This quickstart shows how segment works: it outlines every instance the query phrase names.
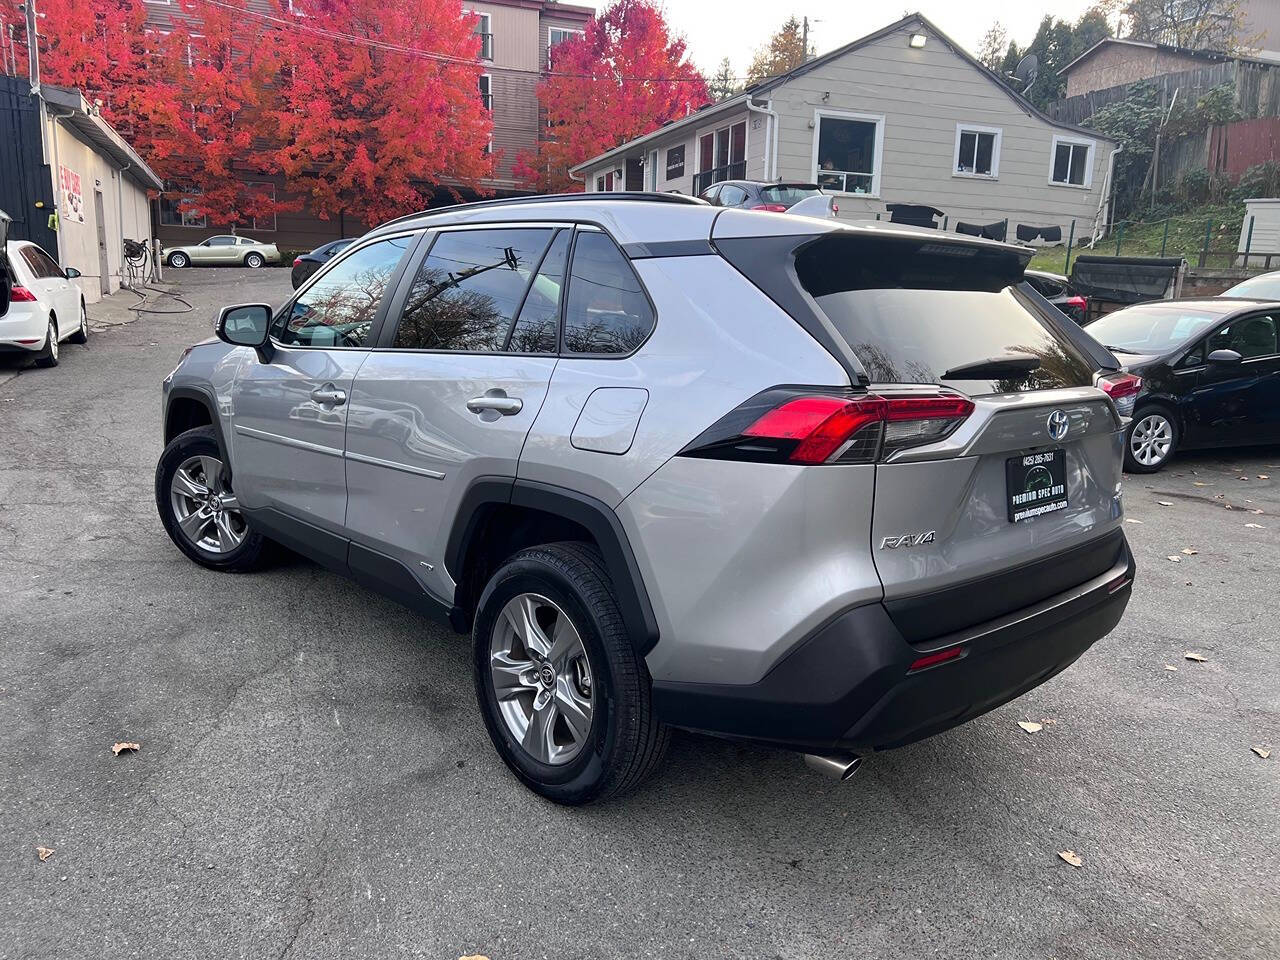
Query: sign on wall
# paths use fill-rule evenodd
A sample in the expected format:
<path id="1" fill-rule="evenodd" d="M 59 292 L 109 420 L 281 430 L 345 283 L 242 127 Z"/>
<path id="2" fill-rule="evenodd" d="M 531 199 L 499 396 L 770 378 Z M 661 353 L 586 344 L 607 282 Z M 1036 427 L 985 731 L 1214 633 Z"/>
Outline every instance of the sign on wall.
<path id="1" fill-rule="evenodd" d="M 61 198 L 59 218 L 63 222 L 85 223 L 85 217 L 81 178 L 79 174 L 63 165 L 59 165 L 59 179 Z"/>
<path id="2" fill-rule="evenodd" d="M 685 156 L 685 146 L 681 145 L 667 150 L 666 155 L 666 180 L 672 180 L 684 176 Z"/>

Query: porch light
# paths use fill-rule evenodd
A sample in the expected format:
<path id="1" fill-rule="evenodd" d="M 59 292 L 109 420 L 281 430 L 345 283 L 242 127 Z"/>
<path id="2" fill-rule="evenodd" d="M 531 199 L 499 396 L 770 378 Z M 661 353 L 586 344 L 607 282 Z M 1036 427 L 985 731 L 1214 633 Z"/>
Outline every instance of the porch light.
<path id="1" fill-rule="evenodd" d="M 917 49 L 923 48 L 926 44 L 926 36 L 922 33 L 917 32 L 911 34 L 909 38 L 909 47 Z"/>

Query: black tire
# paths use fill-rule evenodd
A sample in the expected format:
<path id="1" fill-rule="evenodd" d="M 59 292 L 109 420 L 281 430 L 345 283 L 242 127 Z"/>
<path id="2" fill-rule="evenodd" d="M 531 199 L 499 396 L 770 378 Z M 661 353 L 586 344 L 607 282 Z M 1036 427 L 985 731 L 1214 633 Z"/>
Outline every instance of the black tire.
<path id="1" fill-rule="evenodd" d="M 1180 428 L 1176 417 L 1171 410 L 1161 404 L 1149 404 L 1136 410 L 1125 435 L 1124 469 L 1128 472 L 1140 474 L 1148 474 L 1157 472 L 1165 466 L 1176 453 L 1180 440 Z M 1157 420 L 1164 425 L 1163 429 L 1167 430 L 1169 441 L 1164 454 L 1156 459 L 1150 459 L 1150 453 L 1141 460 L 1135 450 L 1135 432 L 1140 430 L 1147 431 L 1152 427 L 1152 420 Z M 1137 445 L 1142 447 L 1140 440 Z"/>
<path id="2" fill-rule="evenodd" d="M 47 333 L 45 346 L 34 362 L 37 367 L 46 368 L 56 367 L 59 362 L 59 349 L 57 324 L 56 319 L 51 314 Z"/>
<path id="3" fill-rule="evenodd" d="M 473 632 L 475 681 L 479 705 L 492 742 L 508 767 L 530 789 L 559 804 L 581 805 L 619 796 L 636 787 L 656 769 L 669 743 L 670 729 L 656 720 L 651 703 L 651 682 L 643 658 L 637 653 L 623 624 L 614 589 L 599 552 L 589 544 L 565 542 L 529 548 L 514 555 L 493 575 L 479 599 Z M 568 615 L 583 642 L 591 672 L 596 699 L 587 743 L 578 755 L 564 765 L 554 766 L 539 762 L 517 742 L 500 713 L 489 667 L 490 645 L 497 618 L 508 601 L 520 594 L 533 592 L 549 598 Z"/>
<path id="4" fill-rule="evenodd" d="M 157 508 L 166 530 L 175 544 L 189 559 L 209 569 L 234 573 L 250 572 L 262 565 L 267 539 L 249 527 L 238 547 L 221 553 L 202 548 L 182 531 L 172 502 L 171 490 L 174 474 L 183 463 L 193 456 L 208 456 L 224 461 L 213 427 L 205 426 L 187 431 L 174 438 L 166 447 L 158 462 L 155 477 L 155 492 Z"/>
<path id="5" fill-rule="evenodd" d="M 252 269 L 260 268 L 264 265 L 265 261 L 264 257 L 260 253 L 252 252 L 246 255 L 244 262 L 245 266 Z"/>
<path id="6" fill-rule="evenodd" d="M 88 326 L 87 311 L 83 299 L 80 306 L 80 325 L 76 331 L 68 338 L 70 342 L 83 345 L 87 343 L 89 331 Z"/>
<path id="7" fill-rule="evenodd" d="M 180 269 L 189 266 L 190 262 L 188 255 L 180 252 L 174 252 L 168 256 L 168 262 L 171 267 Z"/>

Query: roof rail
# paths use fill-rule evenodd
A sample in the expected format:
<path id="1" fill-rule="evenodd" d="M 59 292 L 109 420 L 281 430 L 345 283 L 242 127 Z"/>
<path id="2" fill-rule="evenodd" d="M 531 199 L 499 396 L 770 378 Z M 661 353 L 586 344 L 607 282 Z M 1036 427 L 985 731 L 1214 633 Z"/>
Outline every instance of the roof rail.
<path id="1" fill-rule="evenodd" d="M 396 218 L 378 226 L 385 226 L 429 216 L 491 206 L 524 205 L 554 202 L 572 202 L 608 200 L 637 201 L 691 205 L 706 205 L 707 202 L 696 197 L 681 194 L 637 191 L 619 192 L 598 191 L 524 196 L 476 201 L 428 209 Z"/>

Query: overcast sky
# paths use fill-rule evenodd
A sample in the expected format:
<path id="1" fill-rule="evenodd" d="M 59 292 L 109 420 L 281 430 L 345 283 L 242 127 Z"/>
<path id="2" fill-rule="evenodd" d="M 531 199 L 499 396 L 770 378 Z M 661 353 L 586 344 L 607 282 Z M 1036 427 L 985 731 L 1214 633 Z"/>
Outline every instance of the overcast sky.
<path id="1" fill-rule="evenodd" d="M 737 75 L 744 75 L 754 52 L 791 15 L 810 18 L 811 41 L 820 55 L 895 21 L 908 12 L 921 12 L 969 52 L 975 52 L 984 33 L 995 20 L 1001 21 L 1009 31 L 1011 38 L 1024 45 L 1030 41 L 1043 15 L 1051 12 L 1056 18 L 1075 20 L 1094 0 L 1021 0 L 917 0 L 878 2 L 866 0 L 780 0 L 774 3 L 757 0 L 665 0 L 668 20 L 688 41 L 691 59 L 707 74 L 713 73 L 721 58 L 728 56 Z"/>

